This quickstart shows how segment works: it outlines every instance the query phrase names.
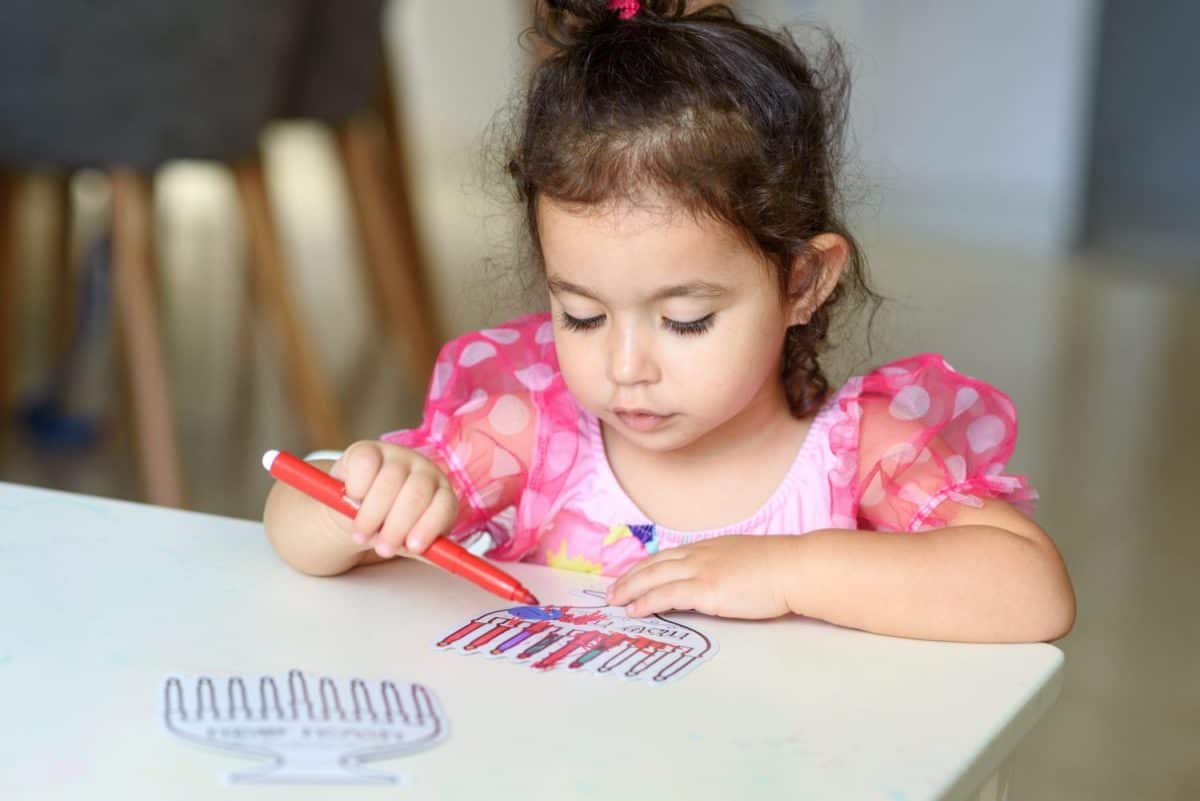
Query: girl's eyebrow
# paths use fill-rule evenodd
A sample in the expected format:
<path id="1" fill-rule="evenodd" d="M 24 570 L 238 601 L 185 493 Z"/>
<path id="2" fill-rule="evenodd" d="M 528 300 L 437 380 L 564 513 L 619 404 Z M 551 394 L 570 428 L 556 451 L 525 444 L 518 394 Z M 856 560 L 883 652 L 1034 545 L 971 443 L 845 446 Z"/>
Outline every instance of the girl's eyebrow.
<path id="1" fill-rule="evenodd" d="M 649 300 L 658 300 L 673 297 L 689 297 L 712 298 L 719 297 L 729 292 L 728 288 L 722 285 L 704 281 L 693 281 L 682 284 L 665 287 L 657 291 L 651 296 Z M 565 292 L 600 301 L 599 297 L 589 289 L 556 276 L 550 276 L 547 281 L 549 290 L 556 294 Z"/>

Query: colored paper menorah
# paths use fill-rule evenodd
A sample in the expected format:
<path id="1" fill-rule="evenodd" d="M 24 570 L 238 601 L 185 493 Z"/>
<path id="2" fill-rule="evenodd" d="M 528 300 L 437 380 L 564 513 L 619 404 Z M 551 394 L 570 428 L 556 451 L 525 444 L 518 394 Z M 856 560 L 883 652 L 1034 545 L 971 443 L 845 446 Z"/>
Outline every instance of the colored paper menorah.
<path id="1" fill-rule="evenodd" d="M 527 665 L 536 671 L 549 671 L 558 668 L 601 675 L 617 675 L 629 679 L 660 683 L 676 680 L 710 658 L 717 648 L 707 636 L 693 628 L 657 615 L 647 619 L 629 618 L 620 607 L 547 606 L 515 607 L 487 612 L 471 620 L 439 641 L 436 647 L 468 654 L 476 653 Z"/>

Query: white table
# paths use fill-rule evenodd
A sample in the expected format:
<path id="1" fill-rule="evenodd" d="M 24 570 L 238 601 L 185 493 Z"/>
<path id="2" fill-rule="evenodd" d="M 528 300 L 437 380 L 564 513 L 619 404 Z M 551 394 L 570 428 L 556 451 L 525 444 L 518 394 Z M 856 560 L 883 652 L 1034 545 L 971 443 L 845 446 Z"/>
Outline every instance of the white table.
<path id="1" fill-rule="evenodd" d="M 435 650 L 432 643 L 460 623 L 503 602 L 426 564 L 400 560 L 331 579 L 306 578 L 287 567 L 271 552 L 258 523 L 0 484 L 0 798 L 344 798 L 348 792 L 409 798 L 575 799 L 878 799 L 884 801 L 1005 796 L 1004 760 L 1053 701 L 1060 689 L 1062 654 L 1050 645 L 967 645 L 921 642 L 871 635 L 804 619 L 751 623 L 673 615 L 711 635 L 720 645 L 716 658 L 676 684 L 659 686 L 556 672 L 540 675 L 519 666 Z M 325 675 L 387 677 L 425 683 L 438 695 L 449 720 L 449 738 L 430 750 L 377 764 L 411 776 L 410 786 L 380 790 L 327 786 L 228 787 L 221 777 L 246 761 L 191 746 L 167 734 L 157 719 L 160 682 L 168 673 L 282 673 L 292 668 Z M 600 578 L 517 564 L 511 571 L 546 603 L 581 604 L 575 590 L 604 585 Z"/>

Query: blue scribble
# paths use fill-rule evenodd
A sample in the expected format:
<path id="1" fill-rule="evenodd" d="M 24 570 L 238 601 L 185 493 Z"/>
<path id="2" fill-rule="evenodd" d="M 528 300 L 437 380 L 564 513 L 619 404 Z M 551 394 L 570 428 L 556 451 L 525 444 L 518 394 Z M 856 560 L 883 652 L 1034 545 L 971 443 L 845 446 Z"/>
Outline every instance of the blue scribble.
<path id="1" fill-rule="evenodd" d="M 560 610 L 536 606 L 522 606 L 508 609 L 509 614 L 521 619 L 538 621 L 547 620 L 554 620 L 560 618 L 562 613 Z"/>
<path id="2" fill-rule="evenodd" d="M 649 554 L 655 554 L 658 550 L 658 537 L 655 524 L 630 524 L 628 527 L 633 535 L 641 542 Z"/>

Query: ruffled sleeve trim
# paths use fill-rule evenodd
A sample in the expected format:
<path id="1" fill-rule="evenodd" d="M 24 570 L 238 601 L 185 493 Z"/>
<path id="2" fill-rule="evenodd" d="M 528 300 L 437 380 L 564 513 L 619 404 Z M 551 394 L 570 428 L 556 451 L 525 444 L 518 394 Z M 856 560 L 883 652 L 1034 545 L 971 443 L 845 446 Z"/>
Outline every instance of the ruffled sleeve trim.
<path id="1" fill-rule="evenodd" d="M 948 501 L 978 509 L 988 497 L 1003 500 L 1031 515 L 1038 495 L 1024 476 L 1003 473 L 1015 445 L 1017 432 L 1016 411 L 1006 394 L 986 383 L 958 373 L 939 354 L 927 353 L 900 360 L 848 380 L 832 400 L 838 415 L 828 431 L 833 464 L 830 474 L 833 525 L 881 530 L 916 531 L 946 525 L 946 518 L 937 512 Z M 864 442 L 864 430 L 875 432 L 867 435 L 875 441 Z"/>

